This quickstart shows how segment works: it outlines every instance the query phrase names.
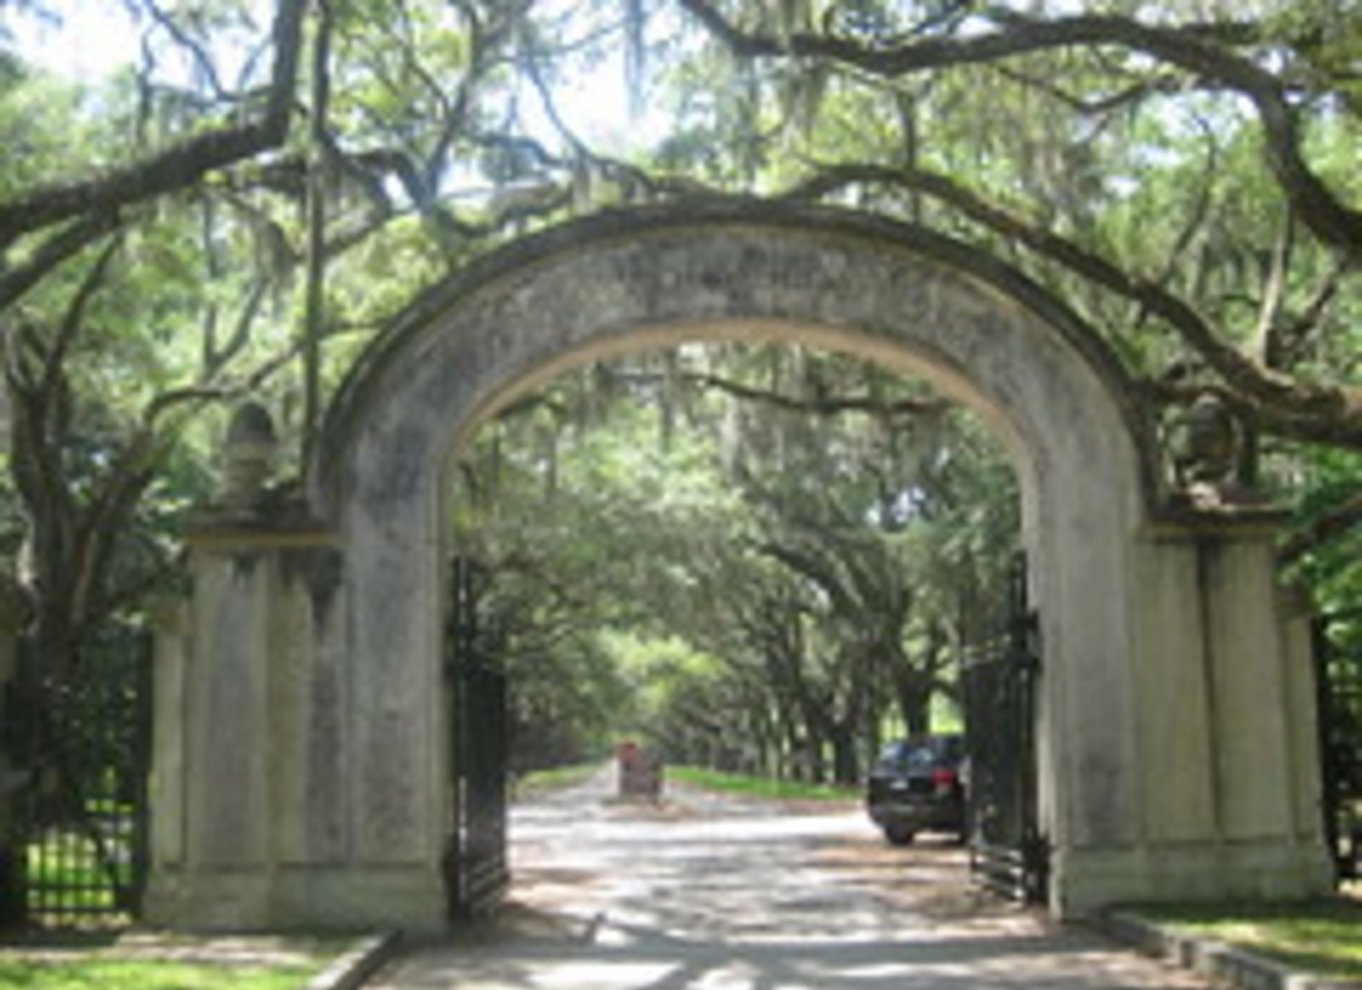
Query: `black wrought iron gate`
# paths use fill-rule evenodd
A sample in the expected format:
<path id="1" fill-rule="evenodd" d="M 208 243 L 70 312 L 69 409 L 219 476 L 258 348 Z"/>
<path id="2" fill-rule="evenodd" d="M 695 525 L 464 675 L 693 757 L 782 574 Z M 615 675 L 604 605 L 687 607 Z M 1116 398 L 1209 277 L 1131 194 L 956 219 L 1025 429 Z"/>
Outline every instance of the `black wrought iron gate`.
<path id="1" fill-rule="evenodd" d="M 451 710 L 451 762 L 454 823 L 446 857 L 446 879 L 451 920 L 464 920 L 487 913 L 502 899 L 509 881 L 507 862 L 507 685 L 504 671 L 498 665 L 492 637 L 479 620 L 479 599 L 486 586 L 487 572 L 468 558 L 460 557 L 453 561 L 451 580 L 452 595 L 448 669 Z"/>
<path id="2" fill-rule="evenodd" d="M 1315 625 L 1315 654 L 1324 831 L 1339 881 L 1362 877 L 1362 609 L 1320 616 Z"/>
<path id="3" fill-rule="evenodd" d="M 977 882 L 1007 897 L 1022 901 L 1039 901 L 1045 898 L 1048 880 L 1048 846 L 1038 827 L 1035 743 L 1035 697 L 1041 669 L 1038 616 L 1028 603 L 1025 560 L 1019 558 L 1012 567 L 1005 618 L 1000 633 L 967 653 L 961 673 L 966 720 L 971 871 Z"/>
<path id="4" fill-rule="evenodd" d="M 19 862 L 7 864 L 1 895 L 7 922 L 65 926 L 98 919 L 101 924 L 132 921 L 139 912 L 148 863 L 148 805 L 146 789 L 150 758 L 151 710 L 151 635 L 137 627 L 111 627 L 101 631 L 82 648 L 77 671 L 58 682 L 49 676 L 25 641 L 20 641 L 17 676 L 5 693 L 6 748 L 17 763 L 11 801 L 15 815 L 13 841 Z"/>

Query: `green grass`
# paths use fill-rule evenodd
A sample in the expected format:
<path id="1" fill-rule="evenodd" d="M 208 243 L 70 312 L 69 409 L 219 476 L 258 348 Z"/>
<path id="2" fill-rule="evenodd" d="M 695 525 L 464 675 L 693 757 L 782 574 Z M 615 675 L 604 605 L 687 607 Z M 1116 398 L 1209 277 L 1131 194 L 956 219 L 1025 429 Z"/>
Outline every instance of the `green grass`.
<path id="1" fill-rule="evenodd" d="M 267 936 L 216 938 L 153 932 L 27 932 L 10 933 L 0 945 L 0 988 L 19 990 L 210 990 L 300 990 L 326 966 L 352 946 L 354 939 L 341 937 Z"/>
<path id="2" fill-rule="evenodd" d="M 1341 897 L 1301 902 L 1290 902 L 1255 905 L 1251 904 L 1176 906 L 1142 906 L 1137 912 L 1157 923 L 1167 924 L 1195 935 L 1244 947 L 1296 969 L 1324 976 L 1362 980 L 1362 902 Z"/>
<path id="3" fill-rule="evenodd" d="M 843 801 L 859 797 L 859 789 L 808 784 L 742 775 L 722 773 L 702 768 L 680 766 L 665 768 L 665 778 L 700 788 L 762 799 L 793 800 Z"/>
<path id="4" fill-rule="evenodd" d="M 528 796 L 569 788 L 582 783 L 601 770 L 602 762 L 595 762 L 534 771 L 525 774 L 517 779 L 514 786 L 515 799 L 522 799 Z"/>
<path id="5" fill-rule="evenodd" d="M 60 961 L 0 958 L 0 987 L 41 990 L 216 990 L 223 987 L 232 990 L 299 990 L 320 970 L 320 966 L 271 966 L 255 967 L 181 963 L 157 960 L 64 960 Z"/>
<path id="6" fill-rule="evenodd" d="M 27 850 L 27 874 L 34 884 L 34 890 L 30 897 L 30 909 L 40 915 L 47 913 L 44 907 L 59 903 L 71 910 L 79 909 L 112 911 L 115 904 L 115 892 L 109 872 L 99 860 L 97 848 L 89 837 L 69 830 L 49 829 L 38 839 L 30 843 Z M 131 878 L 131 865 L 126 861 L 115 866 L 120 885 L 127 885 Z M 110 838 L 108 848 L 126 854 L 126 843 Z"/>

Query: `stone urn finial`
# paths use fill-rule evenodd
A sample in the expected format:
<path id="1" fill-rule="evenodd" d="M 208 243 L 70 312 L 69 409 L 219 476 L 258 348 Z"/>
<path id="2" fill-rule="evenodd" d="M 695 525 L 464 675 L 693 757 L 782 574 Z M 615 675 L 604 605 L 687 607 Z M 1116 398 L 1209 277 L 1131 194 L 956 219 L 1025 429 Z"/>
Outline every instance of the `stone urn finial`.
<path id="1" fill-rule="evenodd" d="M 1173 461 L 1177 482 L 1183 495 L 1196 504 L 1208 507 L 1244 502 L 1248 494 L 1238 488 L 1235 478 L 1242 442 L 1241 426 L 1232 410 L 1220 397 L 1208 392 L 1197 397 L 1186 409 L 1176 423 L 1177 437 L 1173 450 Z"/>
<path id="2" fill-rule="evenodd" d="M 1208 393 L 1200 395 L 1192 404 L 1185 415 L 1185 470 L 1188 482 L 1216 484 L 1224 483 L 1233 472 L 1238 452 L 1239 436 L 1232 413 L 1219 397 Z"/>
<path id="3" fill-rule="evenodd" d="M 232 416 L 226 435 L 223 451 L 223 469 L 219 499 L 224 505 L 234 508 L 250 508 L 258 502 L 266 484 L 272 475 L 279 444 L 272 417 L 266 407 L 256 401 L 248 401 L 239 406 Z"/>

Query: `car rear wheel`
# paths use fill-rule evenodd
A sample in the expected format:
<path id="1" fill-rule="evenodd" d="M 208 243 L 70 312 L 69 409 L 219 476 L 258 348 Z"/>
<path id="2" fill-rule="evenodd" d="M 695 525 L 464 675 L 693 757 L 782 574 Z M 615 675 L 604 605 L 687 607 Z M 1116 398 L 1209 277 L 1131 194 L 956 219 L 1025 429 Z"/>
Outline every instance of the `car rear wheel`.
<path id="1" fill-rule="evenodd" d="M 913 830 L 900 826 L 889 826 L 884 829 L 884 834 L 887 841 L 890 845 L 901 846 L 912 844 L 915 834 Z"/>

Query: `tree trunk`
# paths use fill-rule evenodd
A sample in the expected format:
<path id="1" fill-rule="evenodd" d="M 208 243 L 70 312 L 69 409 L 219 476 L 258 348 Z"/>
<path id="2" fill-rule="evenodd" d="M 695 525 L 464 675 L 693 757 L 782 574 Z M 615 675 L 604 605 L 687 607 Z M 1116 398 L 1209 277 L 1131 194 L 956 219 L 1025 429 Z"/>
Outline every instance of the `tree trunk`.
<path id="1" fill-rule="evenodd" d="M 909 735 L 920 735 L 931 731 L 930 707 L 930 689 L 918 679 L 912 678 L 902 685 L 895 696 L 900 714 Z"/>
<path id="2" fill-rule="evenodd" d="M 911 735 L 929 732 L 930 721 L 931 682 L 904 657 L 900 656 L 890 665 L 890 673 L 894 702 L 907 733 Z"/>
<path id="3" fill-rule="evenodd" d="M 840 724 L 832 728 L 830 735 L 833 753 L 833 783 L 841 785 L 854 785 L 860 781 L 860 761 L 857 743 L 857 734 L 853 725 Z"/>

